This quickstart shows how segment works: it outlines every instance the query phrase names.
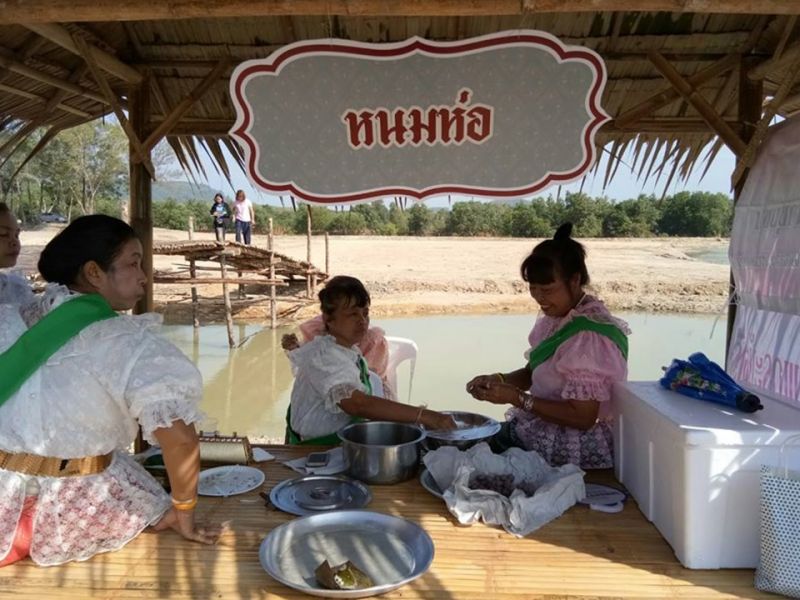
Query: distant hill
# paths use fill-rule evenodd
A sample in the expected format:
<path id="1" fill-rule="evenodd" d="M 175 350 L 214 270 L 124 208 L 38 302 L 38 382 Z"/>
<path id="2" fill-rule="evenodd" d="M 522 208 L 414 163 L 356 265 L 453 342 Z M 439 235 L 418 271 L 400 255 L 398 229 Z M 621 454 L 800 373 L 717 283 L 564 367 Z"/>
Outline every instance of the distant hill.
<path id="1" fill-rule="evenodd" d="M 205 184 L 201 184 L 195 185 L 188 182 L 172 181 L 161 181 L 152 183 L 152 200 L 155 202 L 163 201 L 171 198 L 177 201 L 182 202 L 193 200 L 198 200 L 210 202 L 218 191 Z"/>

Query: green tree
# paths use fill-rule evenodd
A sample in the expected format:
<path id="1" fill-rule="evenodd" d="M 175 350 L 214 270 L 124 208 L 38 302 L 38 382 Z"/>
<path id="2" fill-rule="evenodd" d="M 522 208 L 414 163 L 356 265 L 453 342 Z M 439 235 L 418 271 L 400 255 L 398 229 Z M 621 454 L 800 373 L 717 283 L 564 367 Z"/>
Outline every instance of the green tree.
<path id="1" fill-rule="evenodd" d="M 333 217 L 328 226 L 328 230 L 332 233 L 343 235 L 357 235 L 365 233 L 368 230 L 366 218 L 362 212 L 354 211 L 346 211 L 344 212 L 336 213 Z"/>
<path id="2" fill-rule="evenodd" d="M 432 211 L 422 202 L 416 202 L 408 212 L 408 234 L 418 236 L 430 235 L 433 223 Z"/>
<path id="3" fill-rule="evenodd" d="M 409 235 L 409 222 L 407 213 L 399 208 L 394 202 L 389 208 L 389 223 L 393 225 L 396 231 L 396 235 Z"/>
<path id="4" fill-rule="evenodd" d="M 732 222 L 732 201 L 727 195 L 720 193 L 696 192 L 681 192 L 672 196 L 666 197 L 661 204 L 661 214 L 658 224 L 659 231 L 669 235 L 692 236 L 704 237 L 729 235 Z"/>
<path id="5" fill-rule="evenodd" d="M 543 214 L 545 212 L 541 204 L 534 204 L 534 202 L 524 202 L 513 206 L 510 212 L 508 224 L 508 234 L 514 237 L 547 237 L 552 235 L 552 227 L 549 221 Z"/>

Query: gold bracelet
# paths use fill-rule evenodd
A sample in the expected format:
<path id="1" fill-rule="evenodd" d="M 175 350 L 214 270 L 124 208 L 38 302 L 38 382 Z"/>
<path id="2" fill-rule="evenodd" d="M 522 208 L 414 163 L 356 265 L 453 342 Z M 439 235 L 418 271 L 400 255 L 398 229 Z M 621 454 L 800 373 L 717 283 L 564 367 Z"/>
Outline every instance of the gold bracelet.
<path id="1" fill-rule="evenodd" d="M 176 500 L 175 498 L 171 498 L 173 506 L 176 510 L 187 511 L 193 510 L 196 506 L 198 501 L 197 496 L 192 499 L 188 500 Z"/>
<path id="2" fill-rule="evenodd" d="M 426 409 L 427 405 L 424 404 L 419 407 L 419 410 L 416 418 L 414 422 L 414 424 L 419 424 L 423 411 Z"/>
<path id="3" fill-rule="evenodd" d="M 502 373 L 498 372 L 494 374 L 498 377 L 498 378 L 501 383 L 505 383 L 505 377 Z"/>

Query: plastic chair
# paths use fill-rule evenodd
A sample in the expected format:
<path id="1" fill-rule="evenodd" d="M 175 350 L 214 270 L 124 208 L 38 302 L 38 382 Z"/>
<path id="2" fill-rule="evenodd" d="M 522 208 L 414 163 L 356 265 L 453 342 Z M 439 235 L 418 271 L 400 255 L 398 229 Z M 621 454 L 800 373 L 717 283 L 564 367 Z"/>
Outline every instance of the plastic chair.
<path id="1" fill-rule="evenodd" d="M 407 402 L 410 402 L 418 348 L 416 343 L 410 339 L 391 336 L 386 336 L 389 348 L 389 357 L 386 372 L 387 384 L 396 392 L 398 392 L 397 381 L 397 369 L 399 365 L 407 360 L 410 360 L 410 370 Z"/>

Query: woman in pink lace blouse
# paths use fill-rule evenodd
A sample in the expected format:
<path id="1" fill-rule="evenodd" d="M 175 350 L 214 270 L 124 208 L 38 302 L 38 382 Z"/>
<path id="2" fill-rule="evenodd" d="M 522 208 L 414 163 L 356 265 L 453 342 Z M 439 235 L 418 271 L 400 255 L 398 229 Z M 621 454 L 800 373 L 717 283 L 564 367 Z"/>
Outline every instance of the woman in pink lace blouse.
<path id="1" fill-rule="evenodd" d="M 528 338 L 530 346 L 525 366 L 512 372 L 476 376 L 467 385 L 467 391 L 478 400 L 511 405 L 506 422 L 493 441 L 493 449 L 500 452 L 512 446 L 537 451 L 553 466 L 571 463 L 586 468 L 608 468 L 613 466 L 613 439 L 608 418 L 611 389 L 614 382 L 627 378 L 627 336 L 630 332 L 625 322 L 612 316 L 600 300 L 585 293 L 584 287 L 589 281 L 583 246 L 571 238 L 572 224 L 567 222 L 559 228 L 553 238 L 537 245 L 521 265 L 521 276 L 529 285 L 531 295 L 540 306 L 541 312 Z"/>

